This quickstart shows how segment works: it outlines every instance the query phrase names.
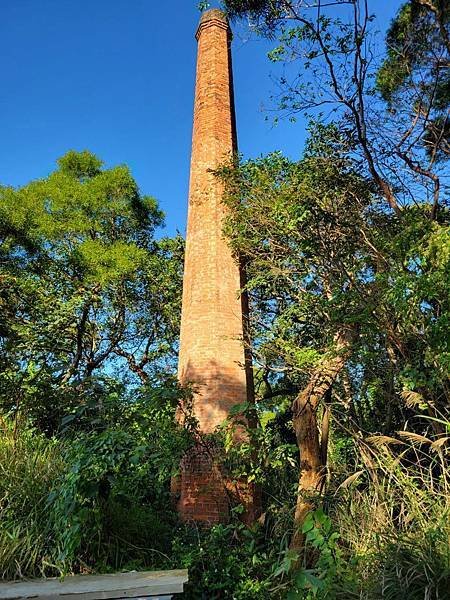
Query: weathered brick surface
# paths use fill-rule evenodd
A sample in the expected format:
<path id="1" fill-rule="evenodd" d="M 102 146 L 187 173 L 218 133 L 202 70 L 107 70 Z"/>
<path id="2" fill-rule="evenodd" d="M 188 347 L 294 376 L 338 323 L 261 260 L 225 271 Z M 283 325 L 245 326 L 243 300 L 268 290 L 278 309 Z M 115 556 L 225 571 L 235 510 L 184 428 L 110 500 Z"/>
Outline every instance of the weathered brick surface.
<path id="1" fill-rule="evenodd" d="M 182 383 L 195 382 L 199 391 L 194 403 L 194 412 L 204 432 L 210 432 L 226 418 L 231 405 L 246 401 L 247 389 L 242 338 L 243 333 L 241 300 L 238 295 L 240 284 L 239 269 L 222 235 L 222 221 L 224 208 L 221 202 L 222 187 L 210 170 L 215 168 L 230 156 L 236 146 L 233 97 L 231 78 L 230 30 L 227 22 L 218 10 L 204 12 L 197 34 L 198 51 L 188 215 L 179 362 L 179 378 Z"/>
<path id="2" fill-rule="evenodd" d="M 226 520 L 228 516 L 231 497 L 229 496 L 226 486 L 226 478 L 214 460 L 214 453 L 200 445 L 191 449 L 183 458 L 180 471 L 180 494 L 178 505 L 181 518 L 186 521 L 202 522 L 206 524 L 222 522 Z"/>
<path id="3" fill-rule="evenodd" d="M 245 302 L 238 293 L 241 286 L 241 272 L 222 234 L 224 207 L 221 201 L 223 188 L 211 170 L 216 168 L 237 149 L 230 46 L 231 34 L 227 20 L 220 11 L 213 9 L 203 14 L 197 31 L 198 49 L 188 215 L 178 376 L 181 384 L 194 383 L 197 388 L 192 408 L 203 433 L 210 433 L 225 419 L 233 405 L 251 399 L 253 392 L 250 367 L 243 346 L 243 309 Z M 183 518 L 215 522 L 222 519 L 227 510 L 228 503 L 223 482 L 214 473 L 214 464 L 197 448 L 183 463 L 181 471 L 179 510 Z"/>
<path id="4" fill-rule="evenodd" d="M 216 460 L 215 451 L 211 445 L 199 443 L 188 451 L 181 462 L 180 476 L 172 481 L 172 493 L 178 496 L 178 509 L 183 520 L 207 524 L 212 524 L 226 521 L 229 516 L 230 508 L 237 505 L 242 505 L 244 509 L 242 516 L 243 521 L 249 524 L 253 523 L 260 513 L 261 500 L 260 495 L 260 488 L 243 480 L 232 480 Z"/>

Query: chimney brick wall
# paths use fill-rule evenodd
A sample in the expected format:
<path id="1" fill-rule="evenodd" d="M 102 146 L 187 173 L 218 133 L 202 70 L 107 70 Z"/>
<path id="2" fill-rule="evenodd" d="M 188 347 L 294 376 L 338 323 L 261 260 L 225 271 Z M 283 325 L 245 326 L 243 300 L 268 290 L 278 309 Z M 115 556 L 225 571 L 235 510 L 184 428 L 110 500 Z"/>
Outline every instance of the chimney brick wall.
<path id="1" fill-rule="evenodd" d="M 237 148 L 230 45 L 231 33 L 227 19 L 220 10 L 213 9 L 203 14 L 197 33 L 198 47 L 186 246 L 178 376 L 183 385 L 193 383 L 195 388 L 193 411 L 202 433 L 210 433 L 225 420 L 232 406 L 245 402 L 253 395 L 251 372 L 243 344 L 243 308 L 246 304 L 239 295 L 241 284 L 241 272 L 222 234 L 224 207 L 221 201 L 223 190 L 222 185 L 210 171 L 225 162 Z M 218 522 L 224 520 L 228 504 L 227 483 L 200 447 L 183 460 L 178 485 L 180 496 L 178 506 L 181 517 L 186 520 Z"/>

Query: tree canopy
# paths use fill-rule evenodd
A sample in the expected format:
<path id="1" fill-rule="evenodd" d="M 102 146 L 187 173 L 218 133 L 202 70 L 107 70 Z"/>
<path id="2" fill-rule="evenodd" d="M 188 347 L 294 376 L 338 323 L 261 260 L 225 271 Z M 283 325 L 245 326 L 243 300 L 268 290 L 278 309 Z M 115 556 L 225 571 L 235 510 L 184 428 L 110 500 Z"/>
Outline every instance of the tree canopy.
<path id="1" fill-rule="evenodd" d="M 175 359 L 179 318 L 183 244 L 181 239 L 155 239 L 155 230 L 163 224 L 163 216 L 154 199 L 141 194 L 128 168 L 124 166 L 102 169 L 102 162 L 92 153 L 71 151 L 58 160 L 58 169 L 43 180 L 35 181 L 19 189 L 5 188 L 0 189 L 1 284 L 0 299 L 4 317 L 1 330 L 2 404 L 5 410 L 19 410 L 25 405 L 54 429 L 66 411 L 71 411 L 85 395 L 87 400 L 109 386 L 116 377 L 145 382 Z"/>

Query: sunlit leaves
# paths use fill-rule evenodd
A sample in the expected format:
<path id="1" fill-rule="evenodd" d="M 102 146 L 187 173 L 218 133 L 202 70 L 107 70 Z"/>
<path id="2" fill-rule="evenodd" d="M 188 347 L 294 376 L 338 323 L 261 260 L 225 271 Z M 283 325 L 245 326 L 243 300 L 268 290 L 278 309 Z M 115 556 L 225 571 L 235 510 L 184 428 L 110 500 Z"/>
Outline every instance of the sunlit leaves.
<path id="1" fill-rule="evenodd" d="M 1 331 L 4 368 L 3 377 L 6 405 L 14 405 L 14 382 L 30 361 L 39 365 L 35 383 L 42 382 L 41 399 L 49 398 L 49 411 L 55 395 L 61 394 L 62 404 L 73 401 L 66 386 L 75 386 L 81 403 L 84 392 L 88 393 L 90 379 L 105 368 L 123 372 L 123 366 L 134 367 L 133 376 L 144 378 L 161 362 L 173 360 L 177 338 L 183 247 L 182 239 L 155 241 L 154 232 L 164 221 L 155 199 L 141 194 L 128 168 L 124 165 L 103 170 L 101 161 L 92 153 L 71 151 L 58 161 L 59 168 L 47 177 L 17 189 L 0 188 L 0 237 L 1 241 L 0 306 L 4 317 Z M 29 387 L 26 397 L 37 406 L 36 395 Z M 55 408 L 50 419 L 57 422 L 59 414 Z"/>

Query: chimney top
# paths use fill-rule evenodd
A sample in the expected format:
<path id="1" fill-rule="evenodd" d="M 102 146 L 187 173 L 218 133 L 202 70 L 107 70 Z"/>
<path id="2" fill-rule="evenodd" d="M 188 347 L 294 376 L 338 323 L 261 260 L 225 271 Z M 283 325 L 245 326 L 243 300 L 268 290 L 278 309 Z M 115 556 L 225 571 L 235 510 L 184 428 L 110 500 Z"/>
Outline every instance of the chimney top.
<path id="1" fill-rule="evenodd" d="M 200 24 L 206 23 L 208 21 L 212 20 L 217 19 L 227 24 L 228 24 L 228 21 L 226 16 L 224 12 L 219 9 L 215 8 L 206 11 L 202 13 L 200 20 Z"/>
<path id="2" fill-rule="evenodd" d="M 214 25 L 220 27 L 224 29 L 230 30 L 229 25 L 228 19 L 225 13 L 219 9 L 214 8 L 204 12 L 201 16 L 198 27 L 196 35 L 196 39 L 198 40 L 202 30 L 210 26 Z"/>

